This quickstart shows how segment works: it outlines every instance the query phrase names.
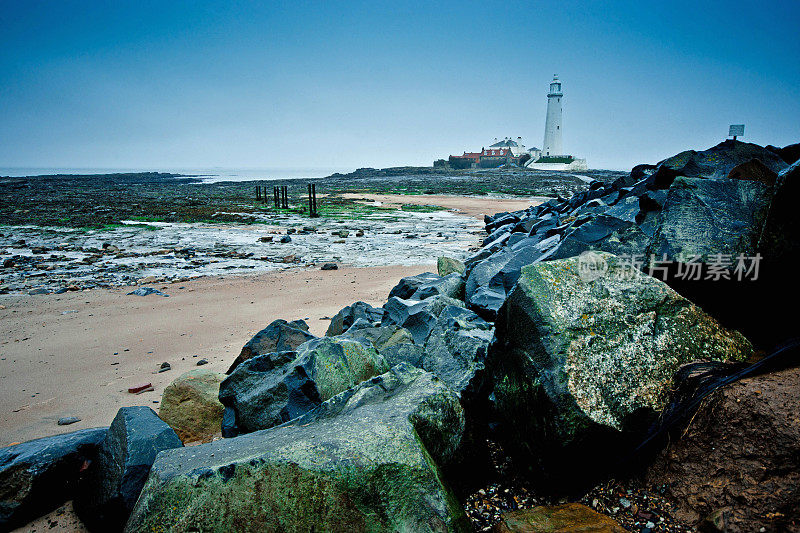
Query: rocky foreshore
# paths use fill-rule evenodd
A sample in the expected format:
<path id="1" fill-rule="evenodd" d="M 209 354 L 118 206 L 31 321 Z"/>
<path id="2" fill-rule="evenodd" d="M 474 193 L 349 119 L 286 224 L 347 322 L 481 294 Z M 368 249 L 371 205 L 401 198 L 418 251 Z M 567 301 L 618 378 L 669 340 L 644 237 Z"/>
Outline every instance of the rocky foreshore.
<path id="1" fill-rule="evenodd" d="M 312 267 L 329 262 L 362 266 L 425 263 L 432 254 L 445 254 L 463 258 L 475 244 L 481 227 L 479 221 L 442 210 L 422 213 L 398 211 L 385 215 L 358 220 L 310 219 L 294 215 L 264 215 L 263 223 L 246 225 L 227 223 L 212 224 L 151 222 L 146 224 L 131 221 L 116 228 L 103 230 L 82 230 L 60 227 L 0 226 L 0 293 L 22 293 L 39 294 L 150 283 L 181 282 L 193 277 L 277 270 L 292 267 Z"/>
<path id="2" fill-rule="evenodd" d="M 122 408 L 110 427 L 40 439 L 0 449 L 0 531 L 10 531 L 72 499 L 78 514 L 92 531 L 514 531 L 700 531 L 763 532 L 800 531 L 800 427 L 798 395 L 800 357 L 792 315 L 780 302 L 794 303 L 799 291 L 792 275 L 800 250 L 793 200 L 800 177 L 798 145 L 778 149 L 728 140 L 706 151 L 686 151 L 654 165 L 641 165 L 614 181 L 592 181 L 581 192 L 520 211 L 486 216 L 484 245 L 466 260 L 440 257 L 438 271 L 401 279 L 381 308 L 356 301 L 331 319 L 326 336 L 314 337 L 303 320 L 274 321 L 249 341 L 224 375 L 199 369 L 180 377 L 164 394 L 159 417 L 147 407 Z"/>

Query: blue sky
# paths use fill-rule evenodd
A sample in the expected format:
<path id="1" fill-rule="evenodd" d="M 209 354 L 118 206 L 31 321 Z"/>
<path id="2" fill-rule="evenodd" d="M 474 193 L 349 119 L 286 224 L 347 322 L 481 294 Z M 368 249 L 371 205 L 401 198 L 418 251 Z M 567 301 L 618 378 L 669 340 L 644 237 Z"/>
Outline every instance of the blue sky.
<path id="1" fill-rule="evenodd" d="M 488 145 L 494 137 L 522 136 L 526 145 L 542 146 L 547 85 L 555 72 L 564 83 L 564 151 L 587 158 L 591 167 L 628 169 L 639 162 L 653 162 L 685 149 L 710 147 L 725 137 L 729 123 L 746 123 L 746 141 L 782 145 L 800 141 L 800 2 L 682 2 L 383 2 L 148 2 L 99 2 L 0 0 L 0 166 L 159 168 L 256 167 L 381 167 L 405 164 L 431 164 L 433 159 Z"/>

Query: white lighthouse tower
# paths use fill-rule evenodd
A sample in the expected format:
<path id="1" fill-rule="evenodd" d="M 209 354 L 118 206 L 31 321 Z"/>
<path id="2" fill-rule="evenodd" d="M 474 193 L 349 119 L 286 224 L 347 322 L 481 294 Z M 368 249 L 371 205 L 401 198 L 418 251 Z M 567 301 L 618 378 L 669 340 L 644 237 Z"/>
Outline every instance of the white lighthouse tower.
<path id="1" fill-rule="evenodd" d="M 555 74 L 553 80 L 550 84 L 550 89 L 548 95 L 548 101 L 545 130 L 542 151 L 542 156 L 554 156 L 563 155 L 562 144 L 562 107 L 561 100 L 563 96 L 561 83 Z"/>

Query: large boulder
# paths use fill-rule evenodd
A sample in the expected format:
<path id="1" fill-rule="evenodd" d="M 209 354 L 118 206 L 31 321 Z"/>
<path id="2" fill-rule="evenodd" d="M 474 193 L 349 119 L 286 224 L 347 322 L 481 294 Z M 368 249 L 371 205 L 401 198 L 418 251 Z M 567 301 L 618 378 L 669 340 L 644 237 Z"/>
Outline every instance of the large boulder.
<path id="1" fill-rule="evenodd" d="M 176 433 L 184 444 L 196 442 L 209 442 L 220 433 L 222 419 L 224 407 L 218 400 L 220 384 L 226 376 L 220 373 L 202 369 L 195 369 L 181 375 L 166 387 L 163 393 L 159 409 L 159 417 L 167 423 Z"/>
<path id="2" fill-rule="evenodd" d="M 742 331 L 761 348 L 769 349 L 791 334 L 794 325 L 787 324 L 787 316 L 773 304 L 774 295 L 781 292 L 790 299 L 791 284 L 785 284 L 786 276 L 793 276 L 782 259 L 767 265 L 771 253 L 764 251 L 767 241 L 785 243 L 797 242 L 796 236 L 789 227 L 772 233 L 777 239 L 764 238 L 764 228 L 769 226 L 770 205 L 777 206 L 782 201 L 772 192 L 777 189 L 756 181 L 733 179 L 706 179 L 677 177 L 670 188 L 647 254 L 651 269 L 677 291 L 717 318 L 727 327 Z M 780 327 L 781 322 L 790 328 Z"/>
<path id="3" fill-rule="evenodd" d="M 98 451 L 96 460 L 91 463 L 75 494 L 74 507 L 78 515 L 90 530 L 106 532 L 122 530 L 145 482 L 157 454 L 164 450 L 182 447 L 182 443 L 174 431 L 148 407 L 122 407 L 114 419 Z"/>
<path id="4" fill-rule="evenodd" d="M 791 165 L 800 160 L 800 143 L 795 143 L 781 148 L 770 145 L 766 146 L 767 149 L 777 154 L 784 161 L 789 165 Z"/>
<path id="5" fill-rule="evenodd" d="M 430 272 L 426 272 L 414 276 L 404 277 L 400 281 L 390 292 L 388 298 L 397 297 L 403 299 L 409 299 L 420 286 L 430 282 L 438 280 L 441 277 L 436 274 Z"/>
<path id="6" fill-rule="evenodd" d="M 735 257 L 740 254 L 747 256 L 754 255 L 772 197 L 772 188 L 757 181 L 689 178 L 680 177 L 675 179 L 669 190 L 661 215 L 660 223 L 649 249 L 656 259 L 686 262 L 694 255 L 702 263 L 712 262 L 714 257 L 721 254 Z"/>
<path id="7" fill-rule="evenodd" d="M 220 387 L 219 398 L 223 405 L 233 412 L 233 420 L 226 421 L 223 427 L 225 436 L 234 436 L 237 432 L 244 433 L 270 428 L 298 417 L 333 396 L 361 382 L 388 370 L 385 361 L 373 348 L 355 340 L 338 337 L 325 337 L 312 340 L 300 346 L 297 352 L 282 352 L 257 356 L 243 363 L 223 381 Z"/>
<path id="8" fill-rule="evenodd" d="M 560 259 L 577 256 L 586 251 L 603 251 L 619 255 L 643 255 L 651 238 L 634 222 L 606 215 L 599 215 L 574 229 L 565 235 L 558 248 L 548 259 Z"/>
<path id="9" fill-rule="evenodd" d="M 460 300 L 464 300 L 465 281 L 461 274 L 453 273 L 420 285 L 410 298 L 421 300 L 440 295 Z"/>
<path id="10" fill-rule="evenodd" d="M 223 437 L 228 438 L 265 428 L 274 426 L 306 413 L 320 403 L 319 393 L 303 367 L 291 365 L 297 358 L 297 352 L 289 351 L 264 354 L 248 359 L 240 365 L 221 383 L 219 391 L 219 400 L 225 407 L 221 429 Z"/>
<path id="11" fill-rule="evenodd" d="M 440 276 L 446 276 L 453 273 L 460 274 L 464 272 L 465 266 L 463 262 L 453 258 L 444 256 L 442 256 L 437 259 L 437 271 Z"/>
<path id="12" fill-rule="evenodd" d="M 552 249 L 539 239 L 531 239 L 503 249 L 478 263 L 471 269 L 465 285 L 465 299 L 467 306 L 486 320 L 493 321 L 508 292 L 516 282 L 522 267 L 531 263 L 545 259 L 552 253 Z"/>
<path id="13" fill-rule="evenodd" d="M 282 426 L 182 450 L 160 453 L 127 527 L 128 533 L 159 530 L 182 531 L 286 531 L 297 532 L 410 531 L 416 532 L 471 531 L 467 518 L 442 477 L 441 470 L 459 461 L 459 446 L 464 436 L 464 418 L 457 396 L 431 374 L 399 364 L 390 371 L 338 395 L 311 412 Z"/>
<path id="14" fill-rule="evenodd" d="M 466 407 L 472 401 L 481 396 L 485 388 L 485 364 L 488 347 L 494 335 L 494 327 L 470 310 L 450 305 L 444 309 L 438 317 L 425 343 L 425 348 L 422 360 L 422 368 L 437 375 L 449 388 L 457 393 Z"/>
<path id="15" fill-rule="evenodd" d="M 332 319 L 326 332 L 326 336 L 336 336 L 348 330 L 358 319 L 363 320 L 370 324 L 380 322 L 384 311 L 380 308 L 376 308 L 364 302 L 360 301 L 345 307 L 336 314 Z"/>
<path id="16" fill-rule="evenodd" d="M 421 300 L 392 297 L 384 304 L 384 314 L 381 324 L 401 326 L 410 332 L 416 344 L 423 345 L 435 322 L 437 317 L 445 307 L 452 305 L 460 307 L 464 306 L 463 302 L 446 296 L 438 295 Z"/>
<path id="17" fill-rule="evenodd" d="M 94 461 L 97 451 L 107 432 L 107 428 L 94 428 L 37 439 L 20 444 L 0 448 L 0 531 L 7 532 L 51 511 L 73 497 L 81 474 L 86 464 Z"/>
<path id="18" fill-rule="evenodd" d="M 575 258 L 538 263 L 523 268 L 518 283 L 499 312 L 490 361 L 495 370 L 495 401 L 506 430 L 509 447 L 522 463 L 542 470 L 552 489 L 569 480 L 591 479 L 623 451 L 628 439 L 638 439 L 668 400 L 673 373 L 683 364 L 697 360 L 743 360 L 752 354 L 751 344 L 739 333 L 724 329 L 716 321 L 660 281 L 627 266 L 615 256 L 597 251 Z"/>
<path id="19" fill-rule="evenodd" d="M 675 503 L 674 515 L 684 521 L 697 526 L 704 521 L 716 523 L 719 530 L 733 533 L 765 531 L 796 531 L 800 520 L 800 417 L 800 369 L 794 368 L 770 374 L 744 379 L 716 391 L 703 402 L 679 440 L 670 443 L 647 471 L 648 482 L 665 488 L 665 495 Z"/>
<path id="20" fill-rule="evenodd" d="M 290 322 L 280 319 L 272 322 L 267 327 L 260 331 L 249 341 L 245 345 L 226 373 L 229 374 L 242 362 L 255 356 L 270 353 L 294 350 L 305 342 L 314 338 L 308 331 L 308 325 L 302 320 L 297 320 Z"/>
<path id="21" fill-rule="evenodd" d="M 726 178 L 735 167 L 754 159 L 759 161 L 776 174 L 788 166 L 777 154 L 763 147 L 750 143 L 746 143 L 739 141 L 727 140 L 705 151 L 698 152 L 691 150 L 683 152 L 660 162 L 654 174 L 648 178 L 649 188 L 668 188 L 676 177 L 681 176 L 692 178 Z"/>
<path id="22" fill-rule="evenodd" d="M 388 367 L 392 367 L 403 362 L 421 369 L 424 346 L 414 344 L 414 338 L 409 330 L 395 325 L 373 327 L 352 328 L 338 337 L 346 339 L 352 339 L 373 347 L 384 359 Z"/>

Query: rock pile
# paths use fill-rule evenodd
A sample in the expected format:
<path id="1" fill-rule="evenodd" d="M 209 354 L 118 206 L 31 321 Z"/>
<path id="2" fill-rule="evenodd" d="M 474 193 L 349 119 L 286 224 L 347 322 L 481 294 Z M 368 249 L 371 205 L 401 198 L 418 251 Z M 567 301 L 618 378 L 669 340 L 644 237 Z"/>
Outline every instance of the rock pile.
<path id="1" fill-rule="evenodd" d="M 792 196 L 800 181 L 795 148 L 778 149 L 728 141 L 708 150 L 683 152 L 656 165 L 641 165 L 613 183 L 591 182 L 585 191 L 522 211 L 486 217 L 487 237 L 477 254 L 463 262 L 442 257 L 437 272 L 403 278 L 380 308 L 358 301 L 335 314 L 324 337 L 315 338 L 304 321 L 274 321 L 247 343 L 219 385 L 219 405 L 208 399 L 211 384 L 187 389 L 188 374 L 172 385 L 161 414 L 184 439 L 213 440 L 185 449 L 167 424 L 157 425 L 147 413 L 122 410 L 104 440 L 79 433 L 64 438 L 60 454 L 69 474 L 57 492 L 48 492 L 36 506 L 6 490 L 0 509 L 12 509 L 5 523 L 17 524 L 62 502 L 70 482 L 85 488 L 75 506 L 93 512 L 89 527 L 118 531 L 130 512 L 125 531 L 468 531 L 472 528 L 460 502 L 481 501 L 469 493 L 487 482 L 488 438 L 499 443 L 530 486 L 553 502 L 565 495 L 578 502 L 593 482 L 619 474 L 618 463 L 646 438 L 675 394 L 675 377 L 686 364 L 736 365 L 756 359 L 787 336 L 789 319 L 763 327 L 764 320 L 778 313 L 768 299 L 796 297 L 780 262 L 799 258 L 800 240 L 792 215 Z M 702 408 L 684 438 L 672 443 L 649 470 L 649 484 L 664 484 L 687 525 L 730 523 L 735 531 L 773 531 L 798 527 L 796 424 L 797 371 L 793 370 L 736 383 Z M 517 511 L 544 501 L 505 493 L 493 498 L 504 505 L 480 526 L 501 531 L 554 530 L 621 531 L 619 524 L 575 503 Z M 35 441 L 4 450 L 0 474 L 49 461 Z M 73 441 L 89 440 L 83 455 L 99 454 L 81 476 Z M 635 522 L 648 531 L 662 527 L 653 512 L 637 509 Z M 205 412 L 225 438 L 209 437 Z M 184 411 L 176 407 L 184 396 L 198 405 Z M 724 490 L 732 479 L 745 500 Z M 128 457 L 136 456 L 136 476 L 128 475 Z M 761 258 L 761 285 L 751 263 Z M 751 480 L 765 484 L 761 489 L 746 488 Z"/>

